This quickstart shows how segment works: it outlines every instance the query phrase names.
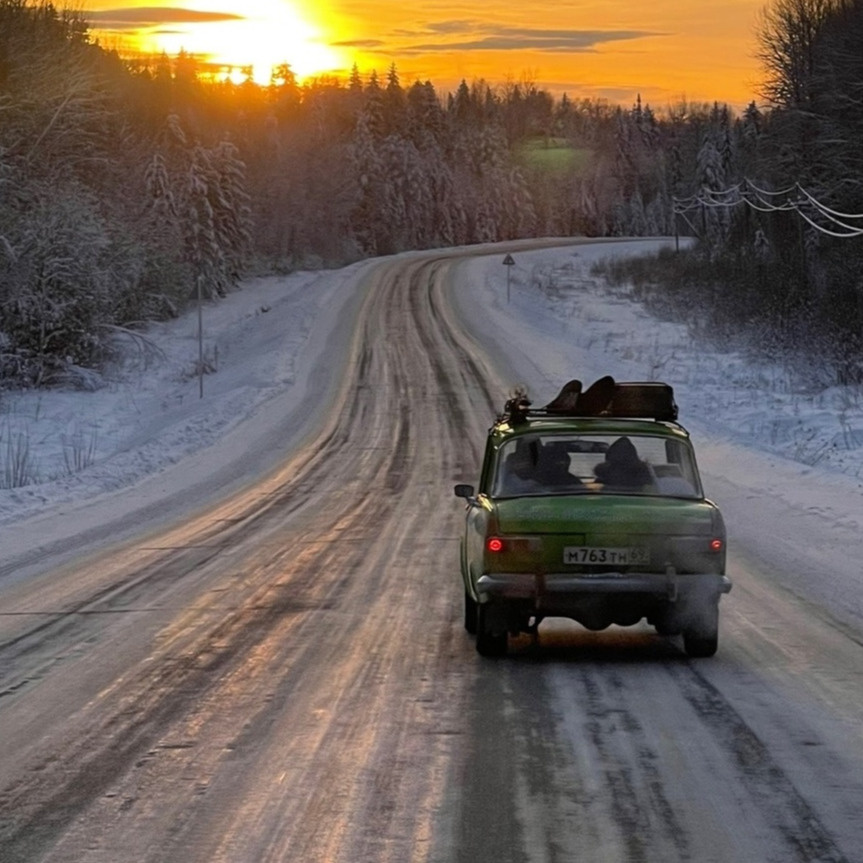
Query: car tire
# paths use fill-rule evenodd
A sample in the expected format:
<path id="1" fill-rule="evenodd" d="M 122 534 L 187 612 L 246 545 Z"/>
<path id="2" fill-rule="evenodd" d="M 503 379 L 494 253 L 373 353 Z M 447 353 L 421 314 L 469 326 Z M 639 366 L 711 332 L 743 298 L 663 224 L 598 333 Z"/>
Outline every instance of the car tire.
<path id="1" fill-rule="evenodd" d="M 686 629 L 683 634 L 684 647 L 688 656 L 694 658 L 706 658 L 715 655 L 718 648 L 718 601 L 705 611 L 702 621 L 696 626 Z"/>
<path id="2" fill-rule="evenodd" d="M 471 635 L 477 635 L 477 618 L 478 604 L 470 595 L 466 589 L 464 595 L 464 626 L 466 631 Z"/>
<path id="3" fill-rule="evenodd" d="M 476 646 L 477 652 L 483 657 L 499 657 L 506 655 L 508 638 L 506 630 L 500 634 L 491 632 L 488 627 L 487 614 L 488 605 L 477 603 L 476 623 L 477 635 Z"/>

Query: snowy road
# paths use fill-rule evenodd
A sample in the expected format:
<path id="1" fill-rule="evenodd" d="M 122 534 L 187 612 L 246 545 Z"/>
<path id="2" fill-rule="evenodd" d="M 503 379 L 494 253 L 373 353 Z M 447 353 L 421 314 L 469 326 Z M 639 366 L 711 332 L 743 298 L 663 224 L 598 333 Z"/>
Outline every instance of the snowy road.
<path id="1" fill-rule="evenodd" d="M 474 481 L 484 433 L 510 380 L 458 323 L 448 300 L 462 277 L 458 255 L 425 255 L 379 263 L 363 271 L 367 287 L 348 366 L 329 419 L 267 478 L 185 521 L 3 589 L 0 621 L 0 860 L 19 861 L 238 863 L 273 861 L 488 863 L 580 860 L 799 863 L 863 860 L 863 681 L 860 632 L 829 615 L 812 599 L 785 590 L 753 545 L 732 545 L 733 592 L 723 606 L 721 649 L 715 660 L 689 661 L 679 646 L 646 628 L 589 633 L 567 622 L 551 622 L 537 647 L 519 641 L 504 662 L 480 660 L 464 630 L 455 555 L 462 509 L 452 495 L 453 482 Z"/>

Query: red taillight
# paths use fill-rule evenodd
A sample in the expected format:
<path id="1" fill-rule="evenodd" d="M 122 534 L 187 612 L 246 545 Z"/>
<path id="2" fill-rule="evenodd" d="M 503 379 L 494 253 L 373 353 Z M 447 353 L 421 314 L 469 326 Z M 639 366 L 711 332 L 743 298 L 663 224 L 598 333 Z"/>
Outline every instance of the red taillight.
<path id="1" fill-rule="evenodd" d="M 710 550 L 713 552 L 718 552 L 722 551 L 724 544 L 722 540 L 718 538 L 714 538 L 710 543 Z"/>
<path id="2" fill-rule="evenodd" d="M 487 538 L 486 547 L 489 552 L 496 553 L 503 551 L 504 547 L 503 541 L 499 538 L 495 537 Z"/>

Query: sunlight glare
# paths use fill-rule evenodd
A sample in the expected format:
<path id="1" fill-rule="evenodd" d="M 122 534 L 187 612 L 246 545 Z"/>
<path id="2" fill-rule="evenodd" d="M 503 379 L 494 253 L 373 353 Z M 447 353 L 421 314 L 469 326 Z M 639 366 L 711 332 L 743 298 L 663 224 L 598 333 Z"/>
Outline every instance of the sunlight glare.
<path id="1" fill-rule="evenodd" d="M 183 7 L 199 12 L 213 12 L 243 16 L 240 20 L 181 25 L 148 34 L 142 32 L 139 38 L 143 50 L 176 56 L 181 50 L 205 58 L 210 62 L 236 68 L 253 66 L 253 79 L 260 84 L 269 84 L 272 68 L 287 62 L 296 76 L 301 79 L 341 67 L 341 57 L 324 42 L 322 28 L 307 20 L 297 9 L 295 4 L 281 0 L 245 0 L 242 4 L 234 0 L 185 0 Z"/>

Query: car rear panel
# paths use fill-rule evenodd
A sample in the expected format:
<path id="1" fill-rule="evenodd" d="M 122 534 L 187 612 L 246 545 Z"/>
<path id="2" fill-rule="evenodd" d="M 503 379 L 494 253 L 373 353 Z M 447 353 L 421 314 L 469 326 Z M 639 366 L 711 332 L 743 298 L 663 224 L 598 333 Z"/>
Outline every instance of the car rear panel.
<path id="1" fill-rule="evenodd" d="M 716 507 L 711 502 L 633 496 L 589 495 L 522 498 L 496 501 L 494 527 L 503 541 L 503 549 L 497 553 L 486 552 L 485 571 L 567 573 L 602 572 L 668 572 L 670 567 L 677 573 L 720 572 L 724 570 L 724 525 Z"/>

